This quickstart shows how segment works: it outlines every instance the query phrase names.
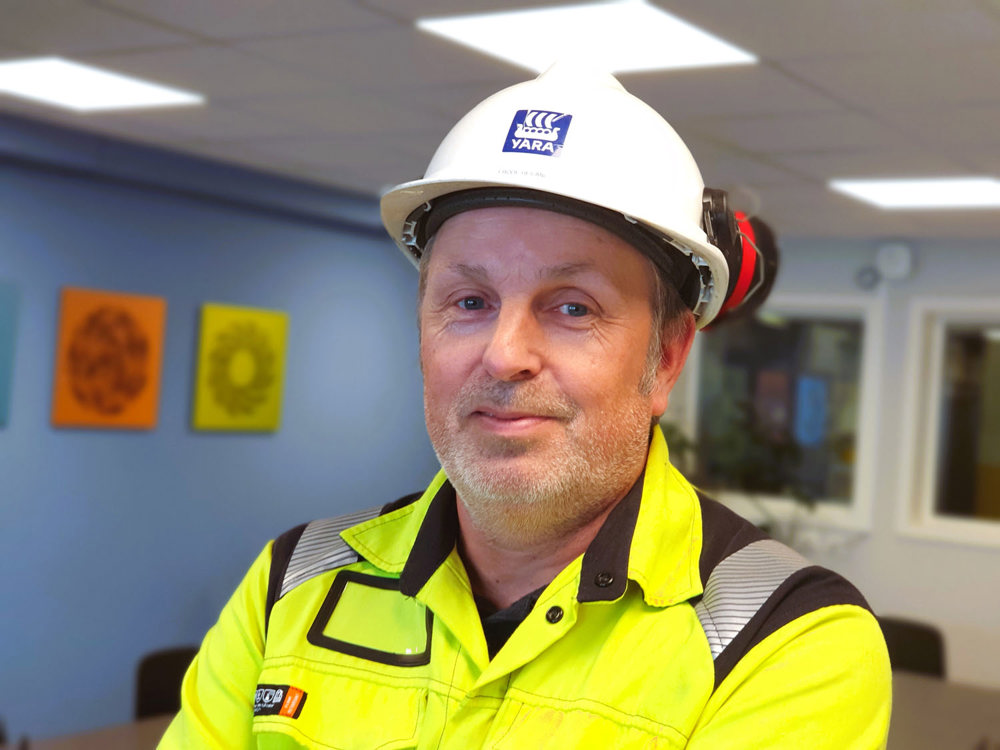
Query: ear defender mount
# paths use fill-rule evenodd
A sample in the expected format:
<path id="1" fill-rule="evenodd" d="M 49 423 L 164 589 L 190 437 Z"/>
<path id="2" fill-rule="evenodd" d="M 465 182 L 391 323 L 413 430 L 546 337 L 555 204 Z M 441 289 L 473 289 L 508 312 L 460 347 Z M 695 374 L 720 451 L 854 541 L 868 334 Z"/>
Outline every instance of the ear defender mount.
<path id="1" fill-rule="evenodd" d="M 734 212 L 729 209 L 726 191 L 706 187 L 703 196 L 703 226 L 710 242 L 722 252 L 729 270 L 729 280 L 720 312 L 709 326 L 714 326 L 725 320 L 748 315 L 761 306 L 769 294 L 776 277 L 779 255 L 773 232 L 768 225 L 756 217 L 749 218 L 741 212 Z"/>

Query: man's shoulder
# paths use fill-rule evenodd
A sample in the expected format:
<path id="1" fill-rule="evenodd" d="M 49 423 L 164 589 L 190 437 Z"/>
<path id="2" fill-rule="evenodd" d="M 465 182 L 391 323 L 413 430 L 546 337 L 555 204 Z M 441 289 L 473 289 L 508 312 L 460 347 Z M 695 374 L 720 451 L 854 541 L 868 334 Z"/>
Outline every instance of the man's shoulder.
<path id="1" fill-rule="evenodd" d="M 321 574 L 340 568 L 358 561 L 361 556 L 341 538 L 341 532 L 359 524 L 410 505 L 421 497 L 422 493 L 416 492 L 402 497 L 390 503 L 338 516 L 314 520 L 289 529 L 274 539 L 271 552 L 266 611 L 268 615 L 277 601 L 305 582 Z"/>
<path id="2" fill-rule="evenodd" d="M 760 529 L 719 503 L 698 493 L 702 514 L 703 538 L 700 567 L 704 593 L 694 604 L 712 652 L 718 685 L 745 655 L 771 635 L 801 618 L 828 607 L 846 605 L 870 611 L 870 607 L 860 592 L 847 580 L 835 572 L 812 563 L 793 549 L 769 537 Z"/>

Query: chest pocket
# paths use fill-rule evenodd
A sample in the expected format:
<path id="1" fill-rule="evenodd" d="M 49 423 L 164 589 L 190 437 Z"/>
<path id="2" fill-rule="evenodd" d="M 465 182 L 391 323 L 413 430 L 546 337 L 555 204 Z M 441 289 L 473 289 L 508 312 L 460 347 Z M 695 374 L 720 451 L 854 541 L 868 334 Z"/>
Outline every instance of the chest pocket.
<path id="1" fill-rule="evenodd" d="M 294 688 L 304 694 L 297 717 L 269 710 L 255 711 L 254 732 L 259 734 L 259 748 L 309 747 L 356 750 L 416 748 L 427 701 L 426 666 L 430 660 L 433 617 L 423 605 L 400 593 L 398 580 L 344 569 L 337 574 L 306 636 L 308 645 L 302 643 L 291 654 L 272 651 L 265 660 L 260 678 L 262 685 Z"/>
<path id="2" fill-rule="evenodd" d="M 390 689 L 371 682 L 363 682 L 355 676 L 326 675 L 319 678 L 314 673 L 299 679 L 301 684 L 308 684 L 308 698 L 298 719 L 282 716 L 255 716 L 252 728 L 258 739 L 258 747 L 279 750 L 290 748 L 334 748 L 338 750 L 399 750 L 416 747 L 426 704 L 426 691 L 420 688 L 395 687 Z M 295 680 L 295 670 L 276 670 L 269 677 L 276 677 L 280 671 Z"/>

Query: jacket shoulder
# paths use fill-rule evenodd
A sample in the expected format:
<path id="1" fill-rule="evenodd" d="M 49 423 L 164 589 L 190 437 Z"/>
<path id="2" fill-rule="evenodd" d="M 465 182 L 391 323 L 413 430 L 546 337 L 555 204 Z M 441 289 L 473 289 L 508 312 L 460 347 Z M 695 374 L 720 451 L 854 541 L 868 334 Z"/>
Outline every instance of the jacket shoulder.
<path id="1" fill-rule="evenodd" d="M 707 637 L 715 665 L 715 682 L 717 687 L 748 652 L 771 634 L 797 619 L 825 607 L 836 605 L 854 605 L 870 611 L 870 607 L 857 589 L 839 574 L 811 563 L 796 551 L 769 537 L 752 524 L 715 501 L 698 493 L 702 511 L 703 539 L 700 568 L 704 592 L 694 607 Z"/>
<path id="2" fill-rule="evenodd" d="M 344 515 L 311 521 L 288 530 L 273 541 L 268 583 L 266 618 L 277 602 L 296 587 L 321 574 L 356 562 L 360 559 L 360 555 L 341 538 L 340 533 L 349 528 L 412 503 L 419 499 L 422 493 L 413 493 L 388 504 Z"/>

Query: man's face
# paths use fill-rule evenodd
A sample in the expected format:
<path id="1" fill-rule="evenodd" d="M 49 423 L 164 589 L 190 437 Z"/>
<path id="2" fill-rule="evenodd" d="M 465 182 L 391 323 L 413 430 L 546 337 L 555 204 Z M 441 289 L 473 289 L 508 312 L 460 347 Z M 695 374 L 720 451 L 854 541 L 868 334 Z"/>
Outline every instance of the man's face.
<path id="1" fill-rule="evenodd" d="M 644 466 L 651 418 L 662 413 L 690 342 L 666 342 L 651 393 L 641 393 L 651 335 L 653 282 L 649 262 L 619 237 L 580 219 L 530 208 L 486 208 L 460 214 L 446 221 L 435 238 L 420 307 L 421 361 L 424 377 L 425 416 L 431 441 L 469 516 L 480 530 L 505 544 L 536 543 L 570 533 L 598 516 L 626 493 Z"/>

